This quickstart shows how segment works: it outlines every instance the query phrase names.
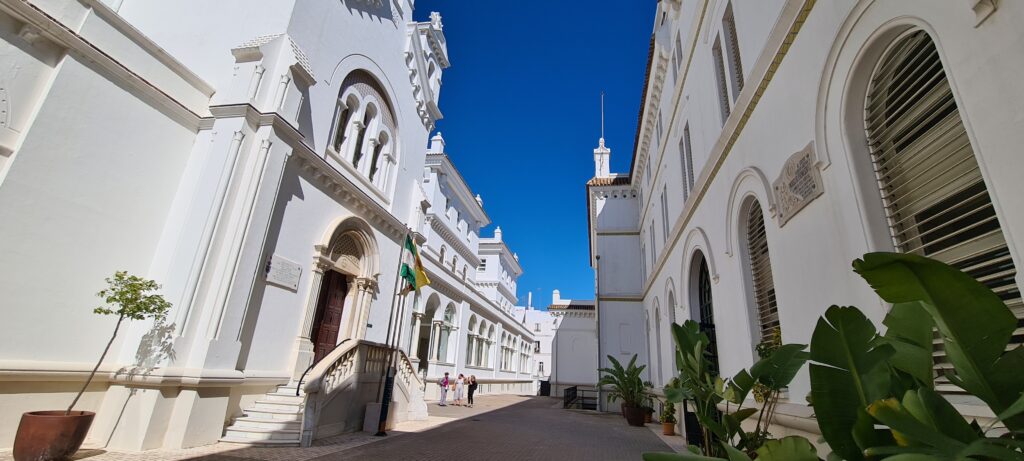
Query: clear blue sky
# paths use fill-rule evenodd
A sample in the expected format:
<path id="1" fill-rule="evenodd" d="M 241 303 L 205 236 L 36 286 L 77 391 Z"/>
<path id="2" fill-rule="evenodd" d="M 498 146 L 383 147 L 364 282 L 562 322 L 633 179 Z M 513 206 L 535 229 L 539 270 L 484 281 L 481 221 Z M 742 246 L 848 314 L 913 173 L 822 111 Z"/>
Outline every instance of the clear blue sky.
<path id="1" fill-rule="evenodd" d="M 628 172 L 656 2 L 540 0 L 510 1 L 417 0 L 415 18 L 425 21 L 431 11 L 441 12 L 452 66 L 444 71 L 439 105 L 445 117 L 437 124 L 446 141 L 446 150 L 472 189 L 483 197 L 485 209 L 494 222 L 481 233 L 488 237 L 499 224 L 506 242 L 518 253 L 525 272 L 518 283 L 520 304 L 525 305 L 528 291 L 534 291 L 534 305 L 545 307 L 550 303 L 552 289 L 560 289 L 563 298 L 592 299 L 594 284 L 588 253 L 585 182 L 593 176 L 593 152 L 600 135 L 600 91 L 605 90 L 605 139 L 612 152 L 612 172 Z"/>

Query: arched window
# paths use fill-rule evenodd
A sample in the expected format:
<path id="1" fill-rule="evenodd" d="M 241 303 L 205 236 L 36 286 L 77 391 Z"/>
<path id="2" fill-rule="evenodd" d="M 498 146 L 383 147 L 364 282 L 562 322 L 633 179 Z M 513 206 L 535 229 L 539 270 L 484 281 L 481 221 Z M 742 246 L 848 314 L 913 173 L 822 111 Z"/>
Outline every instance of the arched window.
<path id="1" fill-rule="evenodd" d="M 484 366 L 489 368 L 493 368 L 493 365 L 491 361 L 492 347 L 494 343 L 495 335 L 495 330 L 493 324 L 489 328 L 487 338 L 488 338 L 487 345 L 485 353 L 485 361 Z"/>
<path id="2" fill-rule="evenodd" d="M 475 314 L 470 317 L 467 330 L 467 340 L 466 342 L 467 346 L 465 360 L 466 365 L 474 365 L 474 359 L 475 343 L 479 341 L 479 337 L 477 336 L 475 331 L 478 323 Z"/>
<path id="3" fill-rule="evenodd" d="M 366 132 L 369 131 L 371 123 L 376 114 L 375 106 L 369 104 L 364 111 L 362 122 L 357 138 L 354 153 L 351 161 L 353 166 L 354 167 L 358 168 L 360 160 L 364 157 Z"/>
<path id="4" fill-rule="evenodd" d="M 440 262 L 443 264 L 445 260 L 446 252 L 446 247 L 447 246 L 443 245 L 440 247 L 439 258 Z"/>
<path id="5" fill-rule="evenodd" d="M 355 172 L 368 179 L 371 184 L 384 193 L 388 190 L 389 177 L 397 162 L 397 150 L 395 149 L 398 132 L 389 98 L 376 78 L 364 70 L 358 70 L 349 74 L 341 84 L 333 131 L 330 137 L 330 146 L 327 150 L 333 157 L 347 167 L 351 166 Z"/>
<path id="6" fill-rule="evenodd" d="M 485 361 L 484 357 L 485 345 L 485 328 L 486 326 L 484 322 L 481 322 L 479 327 L 478 334 L 478 339 L 476 345 L 476 355 L 475 359 L 473 363 L 476 366 L 483 366 Z"/>
<path id="7" fill-rule="evenodd" d="M 351 119 L 352 115 L 359 109 L 359 104 L 355 95 L 349 95 L 345 100 L 339 99 L 337 109 L 336 109 L 334 134 L 332 143 L 332 147 L 337 154 L 342 153 L 342 149 L 345 142 L 348 137 L 349 130 L 352 124 Z"/>
<path id="8" fill-rule="evenodd" d="M 711 279 L 706 259 L 702 252 L 697 252 L 694 256 L 691 266 L 689 290 L 691 303 L 691 315 L 698 321 L 700 330 L 707 335 L 710 341 L 708 352 L 709 364 L 713 374 L 717 374 L 719 369 L 718 365 L 717 342 L 713 310 Z"/>
<path id="9" fill-rule="evenodd" d="M 444 313 L 444 315 L 440 330 L 440 334 L 438 344 L 438 351 L 437 356 L 439 361 L 446 363 L 450 363 L 448 355 L 448 346 L 450 341 L 451 333 L 454 328 L 455 309 L 450 303 Z"/>
<path id="10" fill-rule="evenodd" d="M 1018 327 L 1024 327 L 1024 305 L 1015 279 L 1016 271 L 988 191 L 935 45 L 926 32 L 918 30 L 904 35 L 891 46 L 874 70 L 866 99 L 865 126 L 871 157 L 894 246 L 898 251 L 928 256 L 964 270 L 996 292 L 1018 317 Z M 947 361 L 941 348 L 935 358 L 938 363 Z M 1013 343 L 1018 344 L 1024 341 L 1018 336 Z"/>
<path id="11" fill-rule="evenodd" d="M 746 244 L 747 268 L 755 305 L 755 317 L 758 336 L 754 338 L 759 342 L 771 336 L 773 330 L 780 327 L 775 290 L 763 216 L 760 205 L 756 199 L 751 199 L 747 206 L 746 215 Z"/>
<path id="12" fill-rule="evenodd" d="M 652 361 L 656 366 L 657 371 L 658 383 L 663 383 L 662 356 L 662 352 L 661 329 L 662 325 L 660 303 L 656 297 L 654 303 L 655 330 L 654 335 L 656 356 Z M 652 378 L 654 374 L 652 371 Z"/>

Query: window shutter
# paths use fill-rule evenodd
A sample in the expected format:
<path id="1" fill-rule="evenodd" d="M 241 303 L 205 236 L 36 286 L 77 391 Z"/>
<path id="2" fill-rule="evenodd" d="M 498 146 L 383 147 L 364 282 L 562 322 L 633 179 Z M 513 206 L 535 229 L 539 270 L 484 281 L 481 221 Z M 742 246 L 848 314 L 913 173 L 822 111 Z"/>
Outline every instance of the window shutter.
<path id="1" fill-rule="evenodd" d="M 729 116 L 731 108 L 728 93 L 724 64 L 720 39 L 716 37 L 712 50 L 716 77 L 721 114 L 721 118 L 723 125 Z"/>
<path id="2" fill-rule="evenodd" d="M 723 32 L 726 44 L 732 88 L 732 100 L 735 101 L 743 87 L 744 81 L 743 73 L 738 44 L 738 39 L 733 11 L 731 2 L 727 7 L 723 17 Z"/>
<path id="3" fill-rule="evenodd" d="M 888 52 L 875 71 L 867 97 L 865 115 L 866 133 L 874 167 L 894 245 L 898 251 L 923 255 L 939 260 L 963 270 L 995 291 L 1019 319 L 1011 347 L 1024 343 L 1024 306 L 1015 280 L 1016 270 L 936 48 L 926 32 L 917 31 L 899 40 Z M 951 368 L 941 343 L 937 338 L 935 345 L 934 359 L 938 371 Z M 951 392 L 957 389 L 939 377 L 940 389 Z"/>
<path id="4" fill-rule="evenodd" d="M 757 311 L 756 311 L 760 335 L 759 342 L 771 336 L 773 330 L 780 327 L 775 291 L 764 222 L 760 206 L 757 201 L 753 201 L 749 207 L 747 215 L 747 247 L 749 258 L 749 268 Z"/>

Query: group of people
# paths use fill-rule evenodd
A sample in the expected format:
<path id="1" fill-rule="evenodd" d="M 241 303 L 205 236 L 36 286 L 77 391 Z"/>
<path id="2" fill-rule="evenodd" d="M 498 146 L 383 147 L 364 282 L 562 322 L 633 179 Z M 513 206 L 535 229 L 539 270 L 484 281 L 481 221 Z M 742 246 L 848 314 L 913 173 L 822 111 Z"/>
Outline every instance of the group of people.
<path id="1" fill-rule="evenodd" d="M 467 378 L 461 372 L 453 383 L 449 379 L 449 373 L 445 372 L 443 378 L 437 382 L 441 385 L 439 406 L 447 406 L 447 394 L 450 388 L 453 392 L 453 404 L 457 406 L 463 406 L 463 395 L 464 389 L 468 389 L 468 397 L 465 406 L 472 407 L 474 403 L 474 394 L 478 386 L 475 375 L 471 375 Z"/>

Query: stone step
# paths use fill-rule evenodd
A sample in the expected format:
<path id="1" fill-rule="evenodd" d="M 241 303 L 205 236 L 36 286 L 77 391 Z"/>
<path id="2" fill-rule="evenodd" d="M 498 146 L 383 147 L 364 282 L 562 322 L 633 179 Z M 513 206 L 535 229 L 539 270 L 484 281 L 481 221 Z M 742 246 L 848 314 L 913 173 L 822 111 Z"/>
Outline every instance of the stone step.
<path id="1" fill-rule="evenodd" d="M 292 420 L 258 418 L 247 416 L 236 418 L 231 428 L 237 427 L 242 428 L 260 428 L 274 430 L 280 429 L 287 430 L 300 430 L 302 422 L 300 419 Z"/>
<path id="2" fill-rule="evenodd" d="M 225 436 L 218 440 L 219 442 L 249 446 L 262 446 L 285 447 L 300 447 L 300 442 L 298 439 L 294 440 L 278 440 L 274 439 L 268 440 L 261 440 L 249 439 Z"/>
<path id="3" fill-rule="evenodd" d="M 252 408 L 256 410 L 261 410 L 282 411 L 296 413 L 300 413 L 302 410 L 302 402 L 291 402 L 268 400 L 257 400 Z"/>
<path id="4" fill-rule="evenodd" d="M 276 402 L 289 403 L 293 404 L 300 405 L 304 402 L 304 397 L 294 395 L 294 393 L 286 393 L 274 392 L 265 395 L 265 400 L 270 401 Z"/>
<path id="5" fill-rule="evenodd" d="M 274 393 L 288 394 L 289 395 L 295 396 L 295 393 L 297 385 L 296 383 L 291 383 L 283 385 L 278 385 Z M 299 396 L 304 396 L 305 394 L 304 390 L 299 386 Z"/>
<path id="6" fill-rule="evenodd" d="M 251 408 L 244 410 L 246 416 L 258 419 L 292 421 L 301 421 L 302 417 L 302 412 L 300 412 L 278 409 L 262 409 Z"/>
<path id="7" fill-rule="evenodd" d="M 298 443 L 300 435 L 300 430 L 272 429 L 237 427 L 232 426 L 226 429 L 224 438 L 236 440 L 255 441 L 266 441 L 277 440 Z"/>

